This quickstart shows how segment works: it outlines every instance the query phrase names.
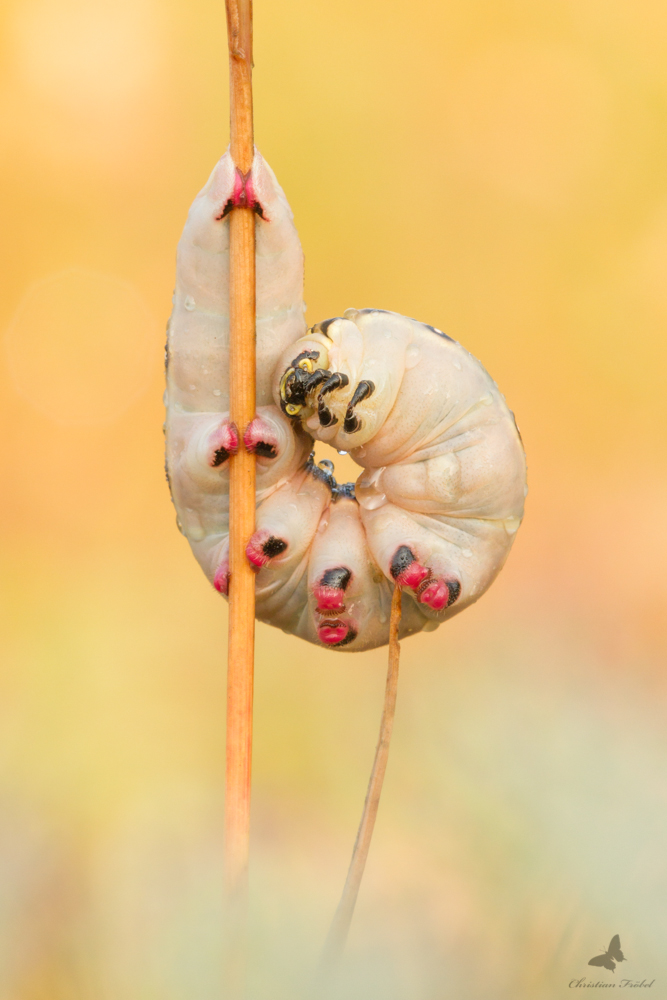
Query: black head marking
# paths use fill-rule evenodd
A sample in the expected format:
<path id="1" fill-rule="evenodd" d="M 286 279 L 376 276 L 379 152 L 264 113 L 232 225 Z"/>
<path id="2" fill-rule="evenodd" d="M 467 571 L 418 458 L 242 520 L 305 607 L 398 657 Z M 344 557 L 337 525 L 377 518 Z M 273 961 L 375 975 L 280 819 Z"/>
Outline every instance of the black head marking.
<path id="1" fill-rule="evenodd" d="M 268 558 L 272 558 L 282 553 L 287 547 L 287 542 L 274 536 L 270 536 L 264 543 L 262 546 L 262 551 Z"/>
<path id="2" fill-rule="evenodd" d="M 318 404 L 318 417 L 321 426 L 330 426 L 338 423 L 337 419 L 323 402 L 321 400 Z"/>
<path id="3" fill-rule="evenodd" d="M 348 406 L 347 412 L 350 414 L 353 409 L 361 402 L 365 399 L 371 396 L 375 389 L 375 384 L 369 380 L 361 380 L 358 384 L 355 390 L 352 398 Z"/>
<path id="4" fill-rule="evenodd" d="M 349 377 L 343 373 L 335 372 L 328 377 L 322 386 L 319 396 L 320 398 L 325 395 L 339 388 L 343 388 L 349 384 Z"/>
<path id="5" fill-rule="evenodd" d="M 326 335 L 328 329 L 331 324 L 342 317 L 333 317 L 319 323 L 316 327 L 313 327 L 313 331 L 318 329 L 324 335 Z"/>
<path id="6" fill-rule="evenodd" d="M 391 562 L 390 572 L 394 580 L 411 565 L 415 561 L 415 557 L 411 549 L 407 546 L 403 545 L 398 548 Z"/>
<path id="7" fill-rule="evenodd" d="M 320 581 L 320 586 L 326 586 L 345 591 L 351 578 L 351 574 L 350 570 L 344 567 L 336 567 L 325 572 Z"/>
<path id="8" fill-rule="evenodd" d="M 319 359 L 321 353 L 314 351 L 302 351 L 296 358 L 292 360 L 291 365 L 297 367 L 300 361 L 305 359 L 315 361 Z"/>
<path id="9" fill-rule="evenodd" d="M 306 393 L 310 392 L 322 383 L 327 381 L 329 377 L 329 372 L 325 369 L 317 369 L 310 374 L 306 382 Z"/>

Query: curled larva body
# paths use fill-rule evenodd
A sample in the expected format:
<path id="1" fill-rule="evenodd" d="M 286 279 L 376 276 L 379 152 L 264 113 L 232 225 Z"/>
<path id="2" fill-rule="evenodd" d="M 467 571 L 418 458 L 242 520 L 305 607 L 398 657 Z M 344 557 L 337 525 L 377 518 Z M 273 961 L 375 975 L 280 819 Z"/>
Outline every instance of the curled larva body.
<path id="1" fill-rule="evenodd" d="M 526 477 L 525 457 L 515 421 L 495 383 L 477 360 L 459 344 L 432 327 L 394 313 L 369 309 L 353 310 L 318 325 L 285 352 L 274 374 L 274 398 L 311 435 L 347 452 L 363 468 L 355 490 L 369 552 L 387 580 L 395 580 L 414 594 L 424 616 L 439 623 L 478 599 L 502 568 L 523 515 Z M 293 386 L 290 355 L 308 354 L 312 368 L 309 384 Z"/>
<path id="2" fill-rule="evenodd" d="M 256 572 L 257 618 L 305 639 L 336 650 L 359 651 L 387 643 L 391 595 L 396 582 L 403 589 L 401 636 L 432 629 L 474 601 L 488 588 L 505 561 L 523 514 L 526 469 L 523 450 L 514 419 L 498 389 L 484 369 L 463 347 L 436 329 L 394 313 L 371 309 L 351 310 L 306 332 L 302 299 L 303 257 L 289 207 L 271 171 L 257 153 L 250 176 L 242 178 L 226 153 L 193 205 L 179 247 L 174 311 L 169 324 L 167 390 L 167 471 L 181 528 L 211 583 L 225 595 L 228 587 L 229 456 L 240 446 L 257 455 L 257 527 L 245 551 Z M 228 417 L 228 313 L 229 243 L 227 213 L 234 204 L 253 204 L 257 212 L 257 416 L 248 428 L 234 428 Z M 311 453 L 314 437 L 350 454 L 362 469 L 356 484 L 336 484 L 331 463 L 314 464 Z"/>

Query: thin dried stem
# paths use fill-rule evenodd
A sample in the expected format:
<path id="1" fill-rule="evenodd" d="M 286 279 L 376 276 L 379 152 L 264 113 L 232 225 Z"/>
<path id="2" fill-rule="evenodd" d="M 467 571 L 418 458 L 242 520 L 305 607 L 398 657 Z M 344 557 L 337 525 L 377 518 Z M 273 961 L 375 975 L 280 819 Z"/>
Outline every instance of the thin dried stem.
<path id="1" fill-rule="evenodd" d="M 254 655 L 255 579 L 245 554 L 246 545 L 255 528 L 255 457 L 244 450 L 242 440 L 238 452 L 230 461 L 230 559 L 225 828 L 225 877 L 235 955 L 242 955 L 248 872 Z M 255 366 L 255 218 L 252 209 L 238 206 L 230 214 L 230 418 L 239 428 L 241 438 L 256 411 Z M 226 0 L 230 67 L 230 114 L 232 159 L 244 175 L 250 170 L 254 154 L 252 92 L 252 6 L 250 0 Z"/>
<path id="2" fill-rule="evenodd" d="M 323 953 L 321 971 L 326 974 L 334 971 L 344 950 L 368 854 L 376 818 L 386 769 L 395 713 L 400 653 L 398 637 L 401 615 L 401 590 L 397 584 L 393 591 L 390 620 L 388 668 L 382 717 L 378 742 L 361 819 L 343 892 L 329 932 Z"/>

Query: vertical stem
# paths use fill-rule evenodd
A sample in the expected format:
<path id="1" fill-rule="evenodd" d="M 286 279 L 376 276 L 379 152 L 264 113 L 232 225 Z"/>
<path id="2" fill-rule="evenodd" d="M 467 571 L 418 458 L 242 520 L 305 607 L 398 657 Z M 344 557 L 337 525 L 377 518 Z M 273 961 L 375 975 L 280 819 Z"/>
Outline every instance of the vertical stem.
<path id="1" fill-rule="evenodd" d="M 254 574 L 245 556 L 245 548 L 255 526 L 255 457 L 245 451 L 241 440 L 238 454 L 230 460 L 230 542 L 229 643 L 227 693 L 226 797 L 225 816 L 225 882 L 230 909 L 231 951 L 242 962 L 248 872 L 254 652 L 255 590 Z M 237 426 L 241 437 L 256 411 L 255 370 L 255 216 L 249 207 L 237 207 L 230 214 L 230 417 Z M 231 154 L 238 169 L 245 175 L 251 168 L 254 153 L 252 99 L 252 0 L 226 0 L 230 69 L 230 110 Z M 241 981 L 243 972 L 237 969 L 231 978 Z M 231 988 L 240 995 L 242 988 L 237 985 Z"/>
<path id="2" fill-rule="evenodd" d="M 378 742 L 362 815 L 343 892 L 326 941 L 322 959 L 321 968 L 324 973 L 334 970 L 344 950 L 368 854 L 376 818 L 386 769 L 395 713 L 400 653 L 398 638 L 401 615 L 401 590 L 397 584 L 393 591 L 390 620 L 388 666 L 383 711 Z"/>

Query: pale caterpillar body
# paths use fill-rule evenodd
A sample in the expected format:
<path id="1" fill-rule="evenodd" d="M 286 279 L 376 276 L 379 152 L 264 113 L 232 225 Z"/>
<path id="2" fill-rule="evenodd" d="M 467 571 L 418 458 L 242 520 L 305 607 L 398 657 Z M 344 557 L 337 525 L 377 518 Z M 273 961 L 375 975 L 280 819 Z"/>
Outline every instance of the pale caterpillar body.
<path id="1" fill-rule="evenodd" d="M 257 454 L 257 526 L 246 552 L 256 571 L 257 618 L 310 641 L 354 652 L 387 643 L 389 607 L 395 581 L 403 588 L 401 635 L 431 629 L 479 598 L 502 568 L 523 515 L 526 475 L 524 452 L 514 419 L 492 378 L 462 346 L 435 328 L 392 312 L 353 308 L 306 331 L 303 300 L 303 256 L 289 206 L 273 174 L 258 153 L 245 184 L 226 153 L 193 204 L 179 245 L 174 309 L 169 323 L 167 383 L 167 470 L 180 525 L 208 578 L 224 594 L 228 585 L 228 458 L 240 446 Z M 252 205 L 257 213 L 257 418 L 240 435 L 228 420 L 228 357 L 229 209 L 238 202 Z M 363 468 L 356 484 L 337 485 L 330 463 L 314 464 L 311 455 L 313 437 L 349 454 Z"/>

